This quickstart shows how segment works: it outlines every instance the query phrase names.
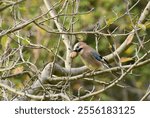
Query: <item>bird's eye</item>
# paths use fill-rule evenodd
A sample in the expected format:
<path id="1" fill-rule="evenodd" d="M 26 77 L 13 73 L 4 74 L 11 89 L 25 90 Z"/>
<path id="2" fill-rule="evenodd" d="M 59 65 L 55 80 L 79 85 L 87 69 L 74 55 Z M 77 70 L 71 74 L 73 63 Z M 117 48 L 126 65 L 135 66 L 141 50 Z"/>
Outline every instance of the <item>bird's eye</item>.
<path id="1" fill-rule="evenodd" d="M 75 47 L 78 49 L 79 49 L 79 46 Z"/>

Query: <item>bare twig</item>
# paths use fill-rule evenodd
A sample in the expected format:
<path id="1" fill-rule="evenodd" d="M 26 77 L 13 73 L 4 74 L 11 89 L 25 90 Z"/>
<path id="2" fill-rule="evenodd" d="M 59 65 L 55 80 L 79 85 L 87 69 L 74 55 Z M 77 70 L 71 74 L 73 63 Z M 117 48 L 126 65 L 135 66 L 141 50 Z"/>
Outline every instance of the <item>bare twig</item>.
<path id="1" fill-rule="evenodd" d="M 149 86 L 146 93 L 145 94 L 140 100 L 140 101 L 144 101 L 150 94 L 150 84 Z"/>
<path id="2" fill-rule="evenodd" d="M 3 79 L 15 77 L 20 76 L 26 74 L 30 76 L 31 76 L 29 71 L 24 71 L 16 74 L 12 74 L 7 76 L 1 76 L 0 79 L 2 80 Z"/>
<path id="3" fill-rule="evenodd" d="M 27 1 L 25 0 L 19 0 L 19 1 L 12 3 L 1 8 L 0 7 L 0 12 L 1 12 L 9 7 L 19 4 L 22 2 Z"/>

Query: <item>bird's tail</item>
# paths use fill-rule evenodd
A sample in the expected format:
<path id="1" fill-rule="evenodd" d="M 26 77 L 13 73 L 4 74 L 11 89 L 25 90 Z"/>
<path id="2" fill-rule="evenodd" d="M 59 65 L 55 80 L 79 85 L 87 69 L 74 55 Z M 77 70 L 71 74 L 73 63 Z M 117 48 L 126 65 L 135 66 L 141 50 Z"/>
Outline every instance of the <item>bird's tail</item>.
<path id="1" fill-rule="evenodd" d="M 105 68 L 106 67 L 108 69 L 112 68 L 112 67 L 107 60 L 103 58 L 103 63 Z M 114 76 L 118 78 L 120 75 L 119 73 L 112 71 L 110 71 Z"/>

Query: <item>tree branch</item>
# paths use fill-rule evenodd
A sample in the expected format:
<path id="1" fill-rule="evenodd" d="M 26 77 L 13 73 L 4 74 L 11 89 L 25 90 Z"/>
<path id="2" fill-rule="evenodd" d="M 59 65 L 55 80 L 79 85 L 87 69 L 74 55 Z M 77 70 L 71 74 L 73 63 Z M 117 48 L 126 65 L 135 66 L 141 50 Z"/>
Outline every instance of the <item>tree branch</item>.
<path id="1" fill-rule="evenodd" d="M 21 96 L 30 98 L 36 100 L 44 100 L 46 98 L 61 97 L 66 100 L 69 100 L 69 98 L 63 94 L 62 93 L 56 94 L 43 95 L 41 96 L 29 94 L 28 93 L 19 91 L 4 84 L 0 83 L 0 87 L 2 87 L 13 93 Z"/>
<path id="2" fill-rule="evenodd" d="M 57 16 L 56 18 L 57 15 L 54 8 L 50 2 L 49 0 L 43 0 L 47 9 L 48 9 L 49 13 L 51 16 L 51 17 L 55 18 L 53 19 L 59 31 L 60 32 L 64 32 L 65 30 L 62 24 L 58 18 Z M 70 63 L 71 65 L 71 59 L 69 55 L 71 52 L 71 48 L 72 48 L 70 44 L 71 44 L 69 39 L 68 35 L 62 34 L 63 41 L 66 47 L 66 57 L 65 66 L 66 68 L 70 68 L 71 67 Z"/>
<path id="3" fill-rule="evenodd" d="M 138 25 L 139 24 L 143 23 L 146 17 L 146 15 L 147 17 L 150 11 L 150 1 L 149 1 L 141 15 L 138 21 Z"/>

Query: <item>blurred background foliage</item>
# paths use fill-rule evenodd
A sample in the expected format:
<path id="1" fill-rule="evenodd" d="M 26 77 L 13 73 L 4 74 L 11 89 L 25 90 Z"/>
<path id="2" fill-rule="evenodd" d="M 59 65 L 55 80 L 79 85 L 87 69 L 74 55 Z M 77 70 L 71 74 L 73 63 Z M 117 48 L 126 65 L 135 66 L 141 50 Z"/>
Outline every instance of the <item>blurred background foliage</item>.
<path id="1" fill-rule="evenodd" d="M 129 16 L 124 14 L 127 10 L 127 3 L 123 0 L 80 0 L 78 12 L 84 13 L 82 15 L 74 15 L 74 21 L 76 21 L 73 27 L 73 31 L 79 32 L 82 31 L 93 31 L 99 22 L 99 28 L 103 33 L 107 33 L 115 31 L 115 33 L 122 34 L 129 33 L 133 28 L 134 23 L 135 26 L 142 12 L 149 0 L 140 0 L 134 8 L 130 12 L 132 20 L 133 24 L 132 24 Z M 15 42 L 19 39 L 24 46 L 23 53 L 24 59 L 29 61 L 35 64 L 39 70 L 42 70 L 45 64 L 49 62 L 53 61 L 54 55 L 51 53 L 43 49 L 33 49 L 28 47 L 28 41 L 34 44 L 39 44 L 43 45 L 49 49 L 55 51 L 59 39 L 61 39 L 59 34 L 49 33 L 41 29 L 33 23 L 16 32 L 17 35 L 11 34 L 11 38 L 7 36 L 0 37 L 0 54 L 1 56 L 8 47 L 12 50 L 18 47 L 18 44 Z M 97 99 L 106 100 L 139 100 L 146 90 L 150 82 L 150 65 L 144 65 L 143 67 L 137 68 L 132 71 L 133 74 L 127 75 L 122 83 L 123 84 L 130 87 L 124 88 L 114 87 L 99 95 L 93 98 L 92 100 L 99 100 Z M 45 6 L 42 0 L 25 0 L 25 1 L 17 5 L 8 8 L 1 12 L 0 13 L 0 31 L 6 30 L 16 25 L 25 21 L 33 18 L 42 14 L 46 12 Z M 79 34 L 77 36 L 80 41 L 84 41 L 95 49 L 96 42 L 95 44 L 97 38 L 99 42 L 98 51 L 104 56 L 111 53 L 109 46 L 109 41 L 112 40 L 114 41 L 117 47 L 125 40 L 126 36 L 119 36 L 111 37 L 101 36 L 97 36 L 93 34 Z M 96 90 L 102 89 L 103 85 L 97 85 L 95 82 L 79 80 L 71 82 L 70 90 L 71 94 L 78 95 L 83 95 L 87 93 L 93 89 L 94 85 Z M 138 47 L 138 42 L 136 36 L 132 45 L 121 55 L 123 64 L 130 64 L 134 62 L 133 58 Z M 139 27 L 143 28 L 138 32 L 141 39 L 147 41 L 150 37 L 150 15 L 146 20 L 146 22 Z M 25 85 L 27 81 L 31 81 L 28 75 L 23 75 L 16 77 L 8 80 L 15 82 L 15 86 L 22 89 Z M 42 17 L 43 18 L 36 21 L 39 22 L 45 20 L 42 24 L 43 26 L 53 31 L 58 31 L 52 19 L 49 20 L 50 16 L 47 15 Z M 64 26 L 68 31 L 72 31 L 71 24 L 72 16 L 63 16 L 63 15 L 59 17 L 62 22 Z M 5 74 L 15 74 L 30 69 L 25 65 L 19 65 L 16 67 Z M 61 13 L 64 14 L 71 14 L 75 6 L 72 1 L 73 0 L 68 0 L 68 4 Z M 55 8 L 58 13 L 63 6 L 65 0 L 50 0 L 55 4 L 59 3 Z M 103 75 L 94 77 L 94 79 L 97 79 L 108 82 L 112 80 L 112 76 L 107 74 L 108 75 Z M 78 56 L 72 63 L 72 67 L 78 67 L 83 65 L 83 64 Z M 65 58 L 65 45 L 61 42 L 58 54 Z M 1 8 L 11 3 L 2 0 L 0 3 L 0 8 Z M 129 0 L 129 7 L 132 7 L 138 0 Z M 10 59 L 5 61 L 7 63 L 11 63 L 11 61 L 17 57 L 17 53 L 16 55 L 12 55 Z M 57 63 L 64 66 L 63 61 L 57 58 Z M 144 46 L 148 51 L 150 48 L 150 44 L 148 43 Z M 94 7 L 94 10 L 87 14 L 83 12 L 86 12 L 90 10 Z M 142 55 L 144 52 L 140 51 L 138 55 Z M 0 73 L 2 77 L 5 73 Z M 12 0 L 14 2 L 18 0 Z M 112 65 L 116 65 L 113 62 Z"/>

